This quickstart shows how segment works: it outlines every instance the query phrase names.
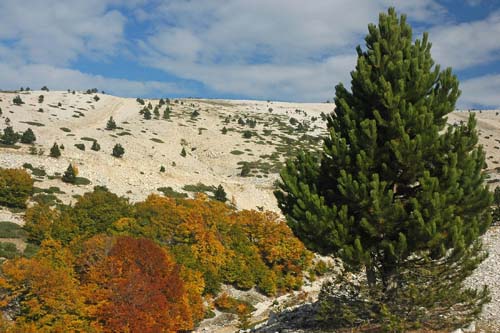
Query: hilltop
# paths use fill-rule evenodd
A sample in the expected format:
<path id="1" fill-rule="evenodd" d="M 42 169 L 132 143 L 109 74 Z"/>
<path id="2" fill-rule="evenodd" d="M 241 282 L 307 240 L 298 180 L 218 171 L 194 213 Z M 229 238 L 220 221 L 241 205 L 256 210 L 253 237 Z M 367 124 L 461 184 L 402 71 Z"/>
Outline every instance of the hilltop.
<path id="1" fill-rule="evenodd" d="M 39 187 L 59 186 L 64 194 L 57 196 L 65 202 L 71 201 L 71 195 L 84 193 L 96 185 L 106 186 L 112 191 L 136 201 L 141 200 L 161 187 L 171 187 L 174 191 L 190 193 L 182 189 L 186 185 L 203 184 L 209 186 L 221 185 L 238 208 L 253 209 L 258 207 L 278 211 L 272 192 L 274 182 L 285 158 L 292 155 L 298 148 L 313 148 L 320 145 L 319 135 L 325 134 L 325 124 L 320 115 L 333 111 L 333 105 L 325 103 L 311 103 L 307 104 L 264 101 L 186 99 L 171 100 L 168 106 L 171 111 L 168 120 L 163 119 L 163 113 L 168 104 L 162 105 L 157 120 L 153 113 L 160 100 L 144 100 L 145 106 L 132 98 L 123 98 L 102 94 L 89 94 L 81 92 L 40 91 L 17 93 L 0 93 L 0 106 L 3 112 L 0 122 L 10 119 L 10 126 L 20 133 L 30 127 L 38 138 L 34 145 L 38 152 L 26 145 L 20 145 L 14 148 L 1 148 L 0 167 L 21 167 L 26 163 L 43 170 L 37 177 Z M 91 181 L 88 185 L 69 186 L 52 177 L 62 174 L 70 162 L 78 167 L 81 176 Z M 59 159 L 48 157 L 50 149 L 55 142 L 65 147 Z M 121 159 L 111 156 L 112 147 L 118 143 L 124 147 L 125 153 Z M 151 103 L 152 119 L 146 120 L 140 111 Z M 243 163 L 249 163 L 250 173 L 245 177 L 240 176 Z M 106 131 L 106 125 L 112 116 L 118 128 Z M 96 152 L 90 149 L 94 140 L 99 143 L 101 150 Z M 24 104 L 14 105 L 12 101 L 19 94 Z M 75 144 L 84 144 L 85 151 L 78 149 Z M 184 147 L 187 156 L 180 156 Z M 227 134 L 222 133 L 223 128 L 227 128 Z M 162 165 L 166 171 L 159 172 Z M 44 100 L 39 102 L 40 95 Z"/>

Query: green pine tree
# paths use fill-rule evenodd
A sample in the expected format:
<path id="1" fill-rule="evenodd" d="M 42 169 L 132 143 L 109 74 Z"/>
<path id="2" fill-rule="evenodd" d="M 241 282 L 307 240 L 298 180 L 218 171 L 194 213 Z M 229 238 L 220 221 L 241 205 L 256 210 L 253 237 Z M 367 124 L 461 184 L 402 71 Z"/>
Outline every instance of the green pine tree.
<path id="1" fill-rule="evenodd" d="M 117 128 L 116 122 L 114 120 L 112 116 L 111 116 L 108 121 L 106 127 L 107 130 L 113 130 Z"/>
<path id="2" fill-rule="evenodd" d="M 31 144 L 35 142 L 36 141 L 36 137 L 33 131 L 29 128 L 25 131 L 24 131 L 21 137 L 21 143 L 27 144 Z"/>
<path id="3" fill-rule="evenodd" d="M 335 98 L 336 111 L 326 117 L 329 135 L 325 140 L 321 155 L 303 152 L 286 164 L 276 196 L 291 229 L 310 249 L 326 254 L 334 254 L 342 259 L 347 270 L 358 273 L 363 268 L 367 282 L 359 287 L 357 302 L 346 303 L 333 296 L 324 298 L 329 320 L 340 322 L 360 318 L 399 328 L 424 324 L 435 327 L 465 323 L 475 317 L 489 297 L 486 289 L 477 292 L 463 287 L 463 281 L 484 258 L 479 237 L 486 231 L 491 222 L 490 210 L 491 196 L 484 182 L 485 153 L 478 143 L 475 118 L 471 115 L 466 125 L 446 127 L 446 115 L 453 111 L 460 92 L 457 79 L 449 68 L 441 71 L 431 58 L 428 34 L 414 41 L 411 30 L 404 15 L 399 18 L 392 7 L 387 14 L 381 13 L 378 26 L 369 24 L 365 50 L 357 48 L 358 58 L 356 68 L 351 74 L 351 91 L 337 84 Z"/>
<path id="4" fill-rule="evenodd" d="M 150 111 L 148 111 L 150 110 L 146 108 L 144 111 L 143 115 L 144 117 L 144 119 L 149 120 L 150 120 L 152 116 Z"/>
<path id="5" fill-rule="evenodd" d="M 20 96 L 18 94 L 13 100 L 13 104 L 17 105 L 18 106 L 24 104 L 24 103 Z"/>
<path id="6" fill-rule="evenodd" d="M 183 147 L 180 154 L 182 157 L 186 157 L 187 155 L 185 148 Z"/>
<path id="7" fill-rule="evenodd" d="M 120 158 L 124 155 L 125 151 L 121 144 L 116 144 L 113 149 L 112 154 L 112 156 L 119 158 Z"/>
<path id="8" fill-rule="evenodd" d="M 240 176 L 245 177 L 249 175 L 251 171 L 251 167 L 250 167 L 249 163 L 244 163 L 241 170 Z"/>
<path id="9" fill-rule="evenodd" d="M 224 202 L 228 201 L 227 200 L 227 195 L 222 185 L 220 183 L 217 188 L 214 192 L 214 198 L 219 201 Z"/>
<path id="10" fill-rule="evenodd" d="M 19 141 L 20 135 L 14 131 L 13 127 L 11 126 L 9 126 L 4 129 L 2 137 L 2 143 L 6 145 L 13 145 Z"/>
<path id="11" fill-rule="evenodd" d="M 75 183 L 77 174 L 75 169 L 72 164 L 69 164 L 68 168 L 67 168 L 62 177 L 62 181 L 68 183 L 73 184 Z"/>
<path id="12" fill-rule="evenodd" d="M 167 120 L 170 119 L 170 110 L 168 106 L 167 106 L 163 113 L 163 119 Z"/>
<path id="13" fill-rule="evenodd" d="M 50 150 L 50 157 L 52 157 L 57 158 L 61 156 L 61 153 L 58 145 L 56 144 L 58 143 L 54 143 Z"/>
<path id="14" fill-rule="evenodd" d="M 94 140 L 92 146 L 91 145 L 91 150 L 95 151 L 99 151 L 101 147 L 100 146 L 96 140 Z"/>

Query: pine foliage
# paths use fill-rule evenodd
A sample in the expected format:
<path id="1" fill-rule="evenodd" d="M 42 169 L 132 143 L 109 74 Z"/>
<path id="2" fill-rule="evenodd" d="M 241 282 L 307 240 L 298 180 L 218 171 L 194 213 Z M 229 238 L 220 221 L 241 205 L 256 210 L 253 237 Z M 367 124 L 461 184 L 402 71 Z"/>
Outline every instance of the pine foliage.
<path id="1" fill-rule="evenodd" d="M 357 48 L 358 58 L 356 68 L 351 74 L 351 92 L 341 84 L 336 86 L 335 112 L 326 117 L 329 135 L 325 140 L 321 157 L 305 151 L 286 164 L 276 196 L 291 229 L 311 249 L 326 254 L 335 254 L 342 259 L 347 270 L 355 272 L 365 269 L 367 293 L 358 292 L 358 297 L 368 299 L 359 311 L 346 310 L 345 304 L 332 308 L 339 313 L 330 312 L 330 316 L 342 317 L 348 311 L 356 317 L 384 323 L 386 319 L 404 327 L 423 324 L 433 326 L 454 325 L 472 320 L 488 297 L 487 289 L 477 292 L 463 288 L 463 281 L 485 257 L 479 238 L 492 222 L 489 210 L 491 196 L 484 182 L 485 153 L 478 143 L 475 118 L 472 114 L 467 123 L 456 127 L 446 125 L 446 115 L 453 111 L 460 92 L 457 79 L 449 68 L 442 70 L 432 60 L 428 35 L 413 41 L 412 31 L 404 15 L 399 18 L 392 7 L 387 14 L 381 13 L 378 26 L 369 24 L 365 50 Z M 330 297 L 329 305 L 336 304 Z"/>

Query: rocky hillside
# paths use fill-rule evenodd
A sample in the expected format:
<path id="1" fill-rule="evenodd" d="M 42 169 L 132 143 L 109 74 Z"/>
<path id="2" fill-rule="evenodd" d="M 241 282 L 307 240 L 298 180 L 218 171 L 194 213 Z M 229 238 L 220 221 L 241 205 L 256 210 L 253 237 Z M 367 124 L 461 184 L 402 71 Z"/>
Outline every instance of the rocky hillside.
<path id="1" fill-rule="evenodd" d="M 325 133 L 321 114 L 331 112 L 334 107 L 330 104 L 304 104 L 256 101 L 201 100 L 190 99 L 174 100 L 157 108 L 159 100 L 145 100 L 143 106 L 135 99 L 96 94 L 62 92 L 33 91 L 20 93 L 0 93 L 1 122 L 3 127 L 12 126 L 17 133 L 31 127 L 37 139 L 34 145 L 18 145 L 13 148 L 1 148 L 0 167 L 21 167 L 28 162 L 35 170 L 42 169 L 36 174 L 39 187 L 59 186 L 64 193 L 57 196 L 66 203 L 75 194 L 81 194 L 96 185 L 104 185 L 117 194 L 126 196 L 134 201 L 144 199 L 148 194 L 170 186 L 174 191 L 189 193 L 189 185 L 205 184 L 209 187 L 221 184 L 237 207 L 277 210 L 272 191 L 274 182 L 285 158 L 301 148 L 311 149 L 319 145 L 318 136 Z M 68 187 L 56 177 L 64 172 L 70 162 L 78 167 L 80 176 L 91 181 L 88 185 Z M 50 149 L 54 143 L 64 147 L 60 158 L 49 157 Z M 121 159 L 111 156 L 112 148 L 118 143 L 124 147 L 125 153 Z M 113 130 L 105 129 L 111 116 L 118 127 Z M 141 111 L 150 104 L 151 119 L 147 120 Z M 250 170 L 247 176 L 241 177 L 242 168 L 246 163 Z M 100 151 L 90 150 L 94 140 L 100 145 Z M 19 95 L 23 104 L 15 105 L 12 100 Z M 185 158 L 181 155 L 184 148 Z"/>

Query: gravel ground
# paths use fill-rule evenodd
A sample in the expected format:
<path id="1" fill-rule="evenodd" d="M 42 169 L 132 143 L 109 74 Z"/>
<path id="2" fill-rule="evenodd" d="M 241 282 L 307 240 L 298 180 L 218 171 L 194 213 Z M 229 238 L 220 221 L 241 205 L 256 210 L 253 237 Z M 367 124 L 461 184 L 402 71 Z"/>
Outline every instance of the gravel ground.
<path id="1" fill-rule="evenodd" d="M 489 253 L 488 258 L 480 264 L 471 277 L 468 278 L 466 282 L 468 286 L 475 287 L 479 287 L 485 284 L 489 286 L 491 295 L 491 302 L 485 305 L 480 319 L 478 322 L 478 326 L 487 328 L 490 332 L 500 332 L 500 255 L 500 227 L 496 226 L 491 228 L 483 237 L 483 242 Z"/>

